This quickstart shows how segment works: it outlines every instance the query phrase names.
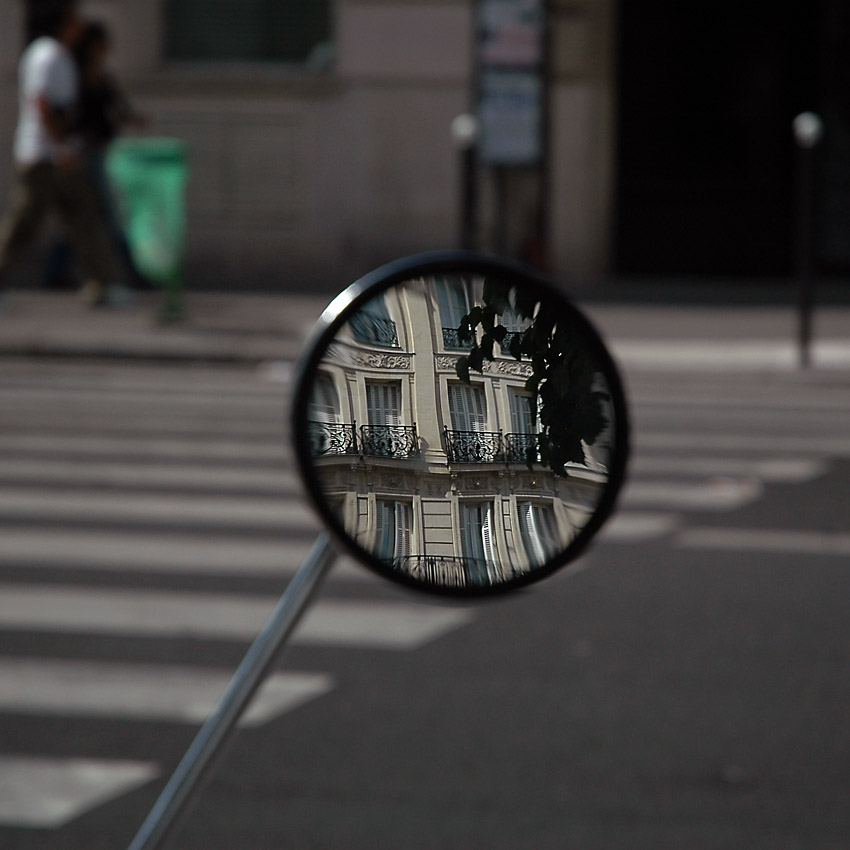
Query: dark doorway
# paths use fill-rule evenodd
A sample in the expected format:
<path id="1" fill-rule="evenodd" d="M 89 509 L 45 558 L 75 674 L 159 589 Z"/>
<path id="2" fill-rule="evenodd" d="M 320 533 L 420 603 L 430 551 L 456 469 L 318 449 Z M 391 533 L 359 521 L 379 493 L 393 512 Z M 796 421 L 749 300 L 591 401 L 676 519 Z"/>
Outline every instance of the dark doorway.
<path id="1" fill-rule="evenodd" d="M 793 116 L 806 109 L 817 109 L 824 10 L 831 0 L 718 0 L 683 3 L 672 0 L 619 0 L 618 174 L 616 264 L 621 273 L 762 275 L 788 273 L 793 259 L 794 207 L 794 149 L 791 127 Z"/>

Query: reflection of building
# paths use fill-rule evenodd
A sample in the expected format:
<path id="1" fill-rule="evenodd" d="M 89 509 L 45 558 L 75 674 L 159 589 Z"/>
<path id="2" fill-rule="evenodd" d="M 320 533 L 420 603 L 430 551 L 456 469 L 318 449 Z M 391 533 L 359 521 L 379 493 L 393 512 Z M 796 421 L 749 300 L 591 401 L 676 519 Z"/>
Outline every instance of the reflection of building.
<path id="1" fill-rule="evenodd" d="M 316 464 L 329 499 L 347 529 L 362 547 L 410 574 L 443 584 L 488 584 L 531 569 L 564 548 L 586 522 L 597 501 L 605 480 L 604 470 L 577 466 L 568 477 L 557 476 L 537 462 L 536 416 L 532 414 L 524 384 L 531 371 L 530 364 L 499 354 L 466 384 L 457 379 L 456 363 L 466 348 L 456 329 L 479 293 L 475 282 L 450 277 L 411 282 L 390 290 L 367 304 L 339 335 L 322 360 L 309 413 Z M 525 328 L 504 316 L 503 323 L 513 333 Z"/>

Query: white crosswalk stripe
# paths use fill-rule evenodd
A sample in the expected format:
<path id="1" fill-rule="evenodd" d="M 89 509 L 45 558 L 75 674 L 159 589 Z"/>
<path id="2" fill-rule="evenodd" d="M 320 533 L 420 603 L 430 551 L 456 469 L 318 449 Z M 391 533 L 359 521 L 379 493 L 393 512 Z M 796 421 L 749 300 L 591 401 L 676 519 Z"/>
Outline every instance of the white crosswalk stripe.
<path id="1" fill-rule="evenodd" d="M 14 648 L 0 651 L 0 720 L 19 718 L 108 719 L 114 722 L 196 724 L 204 720 L 231 674 L 217 666 L 145 660 L 146 645 L 166 641 L 177 650 L 186 642 L 250 642 L 278 598 L 270 593 L 213 591 L 210 581 L 252 582 L 290 576 L 305 556 L 320 525 L 302 494 L 284 434 L 290 364 L 281 362 L 258 378 L 235 371 L 18 365 L 0 374 L 0 632 L 14 638 Z M 846 535 L 795 536 L 790 532 L 693 528 L 693 516 L 738 510 L 762 498 L 765 486 L 807 483 L 826 473 L 833 456 L 850 456 L 850 440 L 834 436 L 836 422 L 849 408 L 814 387 L 782 428 L 781 404 L 757 387 L 713 385 L 717 398 L 682 384 L 671 393 L 648 378 L 633 385 L 637 447 L 619 509 L 600 535 L 601 547 L 660 542 L 682 548 L 847 553 Z M 339 557 L 325 589 L 293 635 L 292 644 L 306 652 L 332 646 L 353 651 L 405 652 L 420 648 L 475 620 L 471 609 L 388 599 L 373 575 L 347 557 Z M 0 754 L 0 824 L 52 829 L 161 775 L 156 760 L 103 759 L 82 751 L 56 758 L 45 752 Z M 257 726 L 333 691 L 339 678 L 332 670 L 274 671 L 254 700 L 242 723 Z M 50 657 L 42 647 L 66 640 L 88 646 L 117 640 L 118 653 L 132 643 L 136 657 Z M 590 555 L 572 569 L 577 574 L 599 555 Z"/>
<path id="2" fill-rule="evenodd" d="M 144 589 L 112 590 L 63 586 L 0 584 L 0 629 L 29 629 L 96 634 L 250 640 L 255 636 L 271 612 L 277 597 L 154 591 Z M 468 609 L 432 607 L 400 602 L 369 603 L 361 600 L 347 601 L 320 599 L 305 615 L 291 639 L 296 643 L 388 649 L 415 649 L 450 629 L 470 621 L 471 613 Z"/>
<path id="3" fill-rule="evenodd" d="M 78 715 L 145 720 L 168 720 L 176 722 L 200 724 L 209 715 L 230 679 L 230 672 L 188 667 L 53 660 L 8 659 L 0 659 L 0 679 L 4 684 L 0 692 L 0 711 L 40 714 Z M 328 691 L 333 685 L 332 677 L 325 673 L 272 673 L 263 683 L 241 721 L 248 726 L 259 725 Z"/>
<path id="4" fill-rule="evenodd" d="M 277 469 L 260 469 L 248 466 L 214 466 L 198 464 L 177 464 L 147 463 L 143 466 L 125 462 L 100 461 L 95 463 L 78 460 L 45 460 L 38 458 L 8 458 L 0 462 L 0 472 L 7 481 L 44 485 L 70 484 L 85 486 L 133 488 L 144 487 L 166 492 L 171 489 L 204 489 L 215 493 L 246 492 L 265 495 L 282 496 L 300 493 L 300 484 L 292 471 Z"/>
<path id="5" fill-rule="evenodd" d="M 59 828 L 84 812 L 119 795 L 131 791 L 160 775 L 160 766 L 152 762 L 79 758 L 58 759 L 0 755 L 0 824 L 14 827 L 33 828 Z"/>
<path id="6" fill-rule="evenodd" d="M 293 574 L 309 550 L 313 539 L 264 541 L 232 535 L 209 538 L 177 532 L 157 533 L 117 530 L 110 530 L 107 540 L 101 531 L 71 527 L 66 529 L 40 528 L 36 537 L 31 528 L 4 527 L 0 539 L 0 567 L 20 567 L 28 569 L 72 567 L 114 572 L 139 572 L 214 575 L 246 575 L 287 576 Z M 372 575 L 343 555 L 335 564 L 329 580 L 343 578 L 347 581 L 369 581 Z"/>
<path id="7" fill-rule="evenodd" d="M 189 496 L 164 494 L 111 493 L 99 491 L 73 490 L 66 492 L 46 492 L 40 489 L 0 487 L 0 516 L 8 521 L 35 520 L 65 522 L 86 522 L 95 517 L 102 522 L 149 522 L 172 525 L 176 520 L 187 524 L 214 527 L 238 525 L 247 531 L 300 529 L 315 526 L 314 513 L 300 498 L 287 500 L 246 497 L 220 497 L 215 495 Z"/>
<path id="8" fill-rule="evenodd" d="M 193 391 L 166 370 L 161 381 L 142 369 L 129 383 L 99 378 L 96 372 L 66 383 L 66 375 L 37 387 L 0 378 L 0 570 L 27 570 L 28 583 L 3 582 L 0 588 L 0 631 L 7 634 L 120 637 L 135 640 L 251 641 L 278 601 L 275 595 L 162 590 L 137 586 L 110 588 L 90 584 L 92 575 L 109 574 L 244 578 L 291 575 L 305 556 L 319 527 L 292 470 L 283 433 L 284 406 L 279 384 L 242 380 L 221 388 L 207 373 Z M 0 654 L 0 716 L 105 718 L 133 723 L 154 721 L 197 724 L 207 717 L 232 672 L 188 665 Z M 0 754 L 0 824 L 47 828 L 61 826 L 90 808 L 143 784 L 162 772 L 155 762 Z M 334 598 L 329 590 L 306 614 L 290 641 L 293 645 L 389 651 L 411 651 L 472 620 L 470 609 L 383 600 Z M 261 725 L 334 689 L 335 677 L 327 671 L 286 671 L 268 676 L 240 723 Z M 379 581 L 348 557 L 340 557 L 331 572 L 329 588 L 343 584 L 368 588 Z M 32 577 L 60 568 L 68 580 L 33 584 Z M 89 577 L 86 585 L 72 583 L 81 570 Z"/>

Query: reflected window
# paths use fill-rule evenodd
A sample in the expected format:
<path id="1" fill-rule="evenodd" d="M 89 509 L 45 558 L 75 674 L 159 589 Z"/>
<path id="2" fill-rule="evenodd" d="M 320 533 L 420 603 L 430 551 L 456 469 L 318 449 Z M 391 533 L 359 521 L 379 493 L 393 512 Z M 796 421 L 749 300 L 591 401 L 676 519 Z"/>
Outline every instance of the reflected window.
<path id="1" fill-rule="evenodd" d="M 449 399 L 450 413 L 453 429 L 459 431 L 467 431 L 484 432 L 486 428 L 486 403 L 484 389 L 480 384 L 449 384 Z"/>
<path id="2" fill-rule="evenodd" d="M 310 402 L 308 415 L 311 420 L 327 424 L 335 424 L 338 420 L 338 400 L 332 377 L 321 372 L 316 378 Z"/>
<path id="3" fill-rule="evenodd" d="M 508 332 L 502 340 L 500 346 L 502 353 L 508 355 L 511 344 L 516 337 L 520 337 L 532 324 L 532 320 L 523 318 L 511 311 L 506 311 L 500 315 L 498 321 Z"/>
<path id="4" fill-rule="evenodd" d="M 295 0 L 278 0 L 272 3 L 267 0 L 166 0 L 164 5 L 166 48 L 166 57 L 171 60 L 211 62 L 260 62 L 291 63 L 324 66 L 329 53 L 331 36 L 332 10 L 329 0 L 311 0 L 310 4 Z"/>
<path id="5" fill-rule="evenodd" d="M 559 553 L 562 548 L 559 543 L 557 527 L 553 509 L 549 506 L 528 501 L 519 503 L 518 510 L 521 538 L 531 566 L 540 566 Z"/>
<path id="6" fill-rule="evenodd" d="M 434 283 L 442 328 L 443 341 L 444 347 L 448 349 L 463 350 L 470 349 L 472 345 L 471 341 L 464 343 L 460 341 L 457 330 L 464 316 L 468 314 L 471 306 L 466 285 L 456 277 L 450 278 L 437 278 Z"/>
<path id="7" fill-rule="evenodd" d="M 381 295 L 368 301 L 350 321 L 351 330 L 356 340 L 367 344 L 385 347 L 399 347 L 398 335 L 395 323 L 390 317 L 383 295 Z"/>
<path id="8" fill-rule="evenodd" d="M 399 425 L 401 421 L 400 408 L 400 382 L 366 382 L 368 421 L 371 426 L 392 426 Z"/>
<path id="9" fill-rule="evenodd" d="M 449 403 L 452 428 L 446 428 L 445 434 L 447 458 L 449 463 L 492 463 L 503 458 L 501 433 L 486 431 L 487 412 L 484 388 L 479 384 L 449 384 Z"/>
<path id="10" fill-rule="evenodd" d="M 324 373 L 319 373 L 316 378 L 308 409 L 309 431 L 311 450 L 314 456 L 347 454 L 357 452 L 357 443 L 354 423 L 340 423 L 340 409 L 338 397 L 332 377 Z"/>
<path id="11" fill-rule="evenodd" d="M 461 544 L 465 567 L 470 580 L 473 584 L 481 584 L 493 580 L 492 572 L 496 563 L 494 544 L 493 509 L 493 502 L 482 502 L 478 503 L 460 503 L 460 524 Z"/>
<path id="12" fill-rule="evenodd" d="M 387 561 L 401 561 L 411 554 L 412 509 L 410 504 L 402 501 L 380 500 L 376 501 L 376 533 L 375 554 L 379 559 Z"/>
<path id="13" fill-rule="evenodd" d="M 532 395 L 515 390 L 510 390 L 510 399 L 511 429 L 513 433 L 522 434 L 532 434 L 536 433 L 536 416 L 532 415 Z"/>
<path id="14" fill-rule="evenodd" d="M 360 428 L 360 449 L 363 454 L 374 457 L 399 458 L 409 458 L 419 455 L 419 446 L 415 423 L 410 425 L 401 425 L 401 382 L 367 382 L 366 387 L 368 424 Z"/>
<path id="15" fill-rule="evenodd" d="M 509 390 L 511 431 L 504 436 L 504 445 L 505 459 L 510 462 L 531 463 L 539 462 L 540 456 L 537 430 L 537 416 L 532 413 L 532 396 L 518 390 Z"/>

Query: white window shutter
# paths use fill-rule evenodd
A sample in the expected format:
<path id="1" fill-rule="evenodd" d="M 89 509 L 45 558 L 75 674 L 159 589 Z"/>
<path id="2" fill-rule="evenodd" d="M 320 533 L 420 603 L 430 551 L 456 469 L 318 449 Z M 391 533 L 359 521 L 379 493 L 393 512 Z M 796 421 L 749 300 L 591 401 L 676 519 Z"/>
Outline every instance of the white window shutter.
<path id="1" fill-rule="evenodd" d="M 404 557 L 410 554 L 411 546 L 412 510 L 408 503 L 398 501 L 376 500 L 376 520 L 375 553 L 377 557 L 384 559 L 392 559 Z"/>
<path id="2" fill-rule="evenodd" d="M 465 557 L 472 559 L 478 559 L 482 558 L 480 528 L 479 524 L 476 520 L 476 510 L 477 506 L 464 503 L 460 506 L 461 524 L 461 534 L 462 552 Z"/>
<path id="3" fill-rule="evenodd" d="M 520 530 L 524 545 L 530 561 L 533 565 L 539 565 L 544 563 L 558 552 L 560 547 L 554 513 L 550 507 L 529 502 L 518 503 L 518 511 L 520 522 Z"/>
<path id="4" fill-rule="evenodd" d="M 492 503 L 485 503 L 479 506 L 479 510 L 481 513 L 481 534 L 484 558 L 488 564 L 496 564 L 494 541 L 493 514 L 493 507 Z"/>
<path id="5" fill-rule="evenodd" d="M 531 408 L 531 396 L 525 395 L 517 391 L 512 391 L 510 395 L 511 409 L 511 419 L 512 429 L 513 433 L 530 434 L 535 433 L 534 421 L 532 417 Z"/>
<path id="6" fill-rule="evenodd" d="M 478 385 L 453 384 L 449 386 L 450 413 L 454 430 L 483 432 L 486 428 L 486 403 L 482 387 Z"/>
<path id="7" fill-rule="evenodd" d="M 370 425 L 380 426 L 400 424 L 400 385 L 396 382 L 367 382 L 366 386 L 367 392 L 367 400 L 368 420 Z"/>
<path id="8" fill-rule="evenodd" d="M 339 413 L 337 397 L 332 378 L 326 374 L 319 374 L 315 381 L 313 393 L 310 399 L 308 417 L 312 420 L 328 424 L 335 424 Z"/>
<path id="9" fill-rule="evenodd" d="M 395 502 L 395 541 L 394 552 L 396 559 L 410 555 L 411 519 L 411 507 L 407 503 L 401 502 Z"/>

